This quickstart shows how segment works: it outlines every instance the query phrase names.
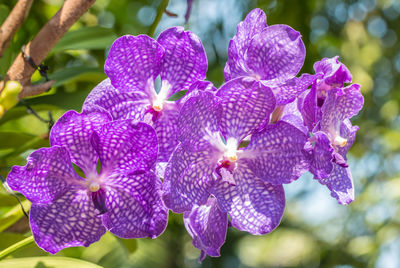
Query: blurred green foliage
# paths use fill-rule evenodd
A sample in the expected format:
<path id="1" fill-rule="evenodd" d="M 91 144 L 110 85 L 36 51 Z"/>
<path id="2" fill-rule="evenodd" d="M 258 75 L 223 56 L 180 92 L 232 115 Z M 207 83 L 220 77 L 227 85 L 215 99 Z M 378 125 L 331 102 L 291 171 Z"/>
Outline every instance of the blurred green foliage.
<path id="1" fill-rule="evenodd" d="M 219 0 L 195 0 L 187 28 L 199 35 L 205 47 L 209 62 L 208 79 L 218 86 L 223 82 L 223 70 L 226 60 L 229 39 L 235 34 L 237 25 L 252 8 L 259 7 L 266 11 L 269 24 L 288 24 L 302 34 L 307 51 L 306 61 L 301 72 L 313 73 L 312 64 L 323 57 L 339 56 L 353 74 L 354 82 L 360 83 L 365 97 L 365 107 L 352 123 L 360 126 L 355 145 L 351 150 L 349 159 L 356 190 L 356 200 L 347 207 L 339 206 L 326 189 L 307 175 L 286 187 L 287 207 L 281 225 L 271 234 L 263 236 L 252 236 L 236 230 L 229 230 L 220 258 L 207 258 L 201 265 L 197 261 L 200 252 L 194 248 L 182 222 L 182 215 L 170 215 L 169 226 L 163 235 L 156 239 L 121 240 L 108 233 L 98 242 L 87 248 L 72 248 L 63 250 L 55 256 L 72 258 L 60 262 L 78 267 L 91 267 L 78 263 L 78 259 L 105 267 L 345 267 L 400 267 L 400 102 L 400 26 L 400 2 L 396 0 L 309 0 L 305 1 L 287 0 Z M 58 81 L 50 91 L 25 101 L 46 120 L 50 110 L 55 120 L 69 109 L 78 110 L 90 90 L 105 77 L 103 67 L 108 48 L 116 37 L 126 34 L 145 34 L 149 32 L 161 0 L 99 0 L 70 30 L 44 61 L 50 67 L 49 76 Z M 33 150 L 48 145 L 48 125 L 39 120 L 21 104 L 8 111 L 0 121 L 0 174 L 5 177 L 12 165 L 24 165 L 26 156 Z M 62 5 L 62 0 L 36 0 L 27 19 L 0 60 L 0 77 L 4 75 L 23 44 L 28 42 Z M 28 221 L 19 209 L 16 199 L 1 188 L 0 193 L 0 251 L 30 235 Z M 35 267 L 61 267 L 57 258 L 52 258 L 34 244 L 14 252 L 6 261 L 0 261 L 0 267 L 22 267 L 24 261 L 13 258 L 31 258 L 25 260 Z M 170 0 L 167 10 L 178 15 L 175 19 L 164 14 L 156 30 L 156 37 L 162 30 L 175 25 L 183 25 L 186 0 Z M 5 19 L 16 0 L 0 0 L 0 23 Z M 41 80 L 40 74 L 34 74 L 33 83 Z M 48 256 L 40 259 L 30 259 L 39 256 Z"/>

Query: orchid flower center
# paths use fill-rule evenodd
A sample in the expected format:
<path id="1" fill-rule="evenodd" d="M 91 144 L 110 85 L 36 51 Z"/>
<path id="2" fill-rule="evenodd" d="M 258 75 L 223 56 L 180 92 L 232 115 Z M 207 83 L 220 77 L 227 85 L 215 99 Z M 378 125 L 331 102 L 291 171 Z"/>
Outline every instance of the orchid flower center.
<path id="1" fill-rule="evenodd" d="M 106 192 L 104 188 L 102 186 L 102 177 L 97 174 L 91 174 L 91 175 L 87 177 L 87 184 L 89 198 L 91 199 L 95 208 L 99 211 L 101 215 L 107 212 L 108 210 L 106 204 Z"/>
<path id="2" fill-rule="evenodd" d="M 333 145 L 341 147 L 344 147 L 347 143 L 347 139 L 344 138 L 338 135 L 338 136 L 335 137 L 333 141 Z"/>
<path id="3" fill-rule="evenodd" d="M 96 191 L 100 190 L 100 184 L 96 182 L 93 182 L 89 184 L 89 188 L 90 192 L 98 192 Z"/>
<path id="4" fill-rule="evenodd" d="M 162 81 L 161 88 L 158 94 L 155 94 L 152 101 L 152 109 L 158 112 L 162 111 L 163 108 L 165 103 L 167 100 L 168 94 L 172 86 L 166 81 Z"/>
<path id="5" fill-rule="evenodd" d="M 237 156 L 237 152 L 238 144 L 237 140 L 233 138 L 229 138 L 227 141 L 226 145 L 224 144 L 225 149 L 224 151 L 223 158 L 231 162 L 236 162 L 238 158 Z"/>

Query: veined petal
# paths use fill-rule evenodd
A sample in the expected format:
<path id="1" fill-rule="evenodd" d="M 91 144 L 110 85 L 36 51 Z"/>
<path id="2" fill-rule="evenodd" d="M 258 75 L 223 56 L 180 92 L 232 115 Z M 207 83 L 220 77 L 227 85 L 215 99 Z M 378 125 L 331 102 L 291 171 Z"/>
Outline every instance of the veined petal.
<path id="1" fill-rule="evenodd" d="M 343 87 L 345 83 L 350 83 L 352 80 L 352 76 L 350 72 L 345 65 L 338 60 L 338 56 L 330 58 L 324 58 L 320 61 L 316 62 L 313 67 L 316 73 L 323 73 L 323 79 L 319 83 L 321 90 L 325 90 L 329 87 Z"/>
<path id="2" fill-rule="evenodd" d="M 145 172 L 141 174 L 114 173 L 111 180 L 107 183 L 107 190 L 106 205 L 109 211 L 103 215 L 103 223 L 109 231 L 118 236 L 124 238 L 140 238 L 149 237 L 154 238 L 160 235 L 167 226 L 168 210 L 161 201 L 160 193 L 161 187 L 161 182 L 153 172 Z"/>
<path id="3" fill-rule="evenodd" d="M 236 185 L 229 184 L 228 182 L 221 182 L 214 187 L 212 192 L 216 197 L 221 208 L 229 213 L 234 227 L 242 231 L 246 231 L 252 234 L 259 235 L 268 233 L 275 229 L 279 224 L 283 214 L 285 205 L 285 199 L 283 185 L 273 185 L 265 182 L 260 179 L 245 165 L 240 165 L 234 173 L 234 177 Z"/>
<path id="4" fill-rule="evenodd" d="M 39 247 L 48 252 L 54 254 L 64 248 L 78 246 L 87 246 L 99 240 L 106 230 L 102 223 L 97 211 L 94 207 L 85 190 L 70 188 L 66 193 L 52 203 L 44 205 L 33 203 L 30 212 L 30 224 L 35 241 Z"/>
<path id="5" fill-rule="evenodd" d="M 112 86 L 110 79 L 105 79 L 92 90 L 87 97 L 83 105 L 82 111 L 87 112 L 91 112 L 97 109 L 96 106 L 99 106 L 108 111 L 114 120 L 125 119 L 131 119 L 142 120 L 145 113 L 150 105 L 150 101 L 147 95 L 140 91 L 133 91 L 129 90 L 121 91 Z"/>
<path id="6" fill-rule="evenodd" d="M 242 76 L 247 76 L 247 69 L 243 54 L 241 55 L 236 43 L 234 40 L 230 40 L 228 47 L 228 59 L 224 68 L 224 73 L 225 81 L 229 81 L 235 78 Z"/>
<path id="7" fill-rule="evenodd" d="M 317 102 L 316 87 L 315 83 L 309 91 L 307 91 L 303 92 L 300 96 L 298 100 L 298 108 L 301 112 L 304 123 L 310 133 L 314 128 L 317 121 Z"/>
<path id="8" fill-rule="evenodd" d="M 191 210 L 193 205 L 202 205 L 207 202 L 209 195 L 208 189 L 209 189 L 212 183 L 212 173 L 216 167 L 217 159 L 213 159 L 213 151 L 203 151 L 192 153 L 187 152 L 184 150 L 182 145 L 178 145 L 166 167 L 163 185 L 163 201 L 167 207 L 176 213 L 180 213 Z"/>
<path id="9" fill-rule="evenodd" d="M 215 139 L 220 140 L 219 133 L 219 129 L 222 111 L 219 98 L 217 98 L 212 92 L 198 92 L 198 94 L 187 100 L 181 109 L 177 126 L 178 132 L 177 137 L 185 149 L 186 150 L 195 152 L 204 150 L 210 147 L 213 143 Z"/>
<path id="10" fill-rule="evenodd" d="M 184 222 L 186 229 L 193 239 L 193 245 L 202 251 L 202 256 L 200 259 L 201 262 L 207 255 L 214 257 L 220 257 L 220 249 L 225 242 L 228 225 L 228 220 L 227 213 L 220 210 L 215 198 L 209 198 L 206 204 L 199 206 L 194 206 L 191 211 L 184 212 Z"/>
<path id="11" fill-rule="evenodd" d="M 257 129 L 268 120 L 270 115 L 275 108 L 275 97 L 271 90 L 255 80 L 246 78 L 237 78 L 226 83 L 217 91 L 216 95 L 222 99 L 221 104 L 223 111 L 221 121 L 221 131 L 225 138 L 233 137 L 238 141 L 240 141 Z"/>
<path id="12" fill-rule="evenodd" d="M 93 132 L 99 129 L 104 124 L 112 120 L 111 115 L 98 106 L 98 110 L 91 112 L 84 112 L 80 114 L 74 111 L 68 111 L 59 119 L 51 129 L 50 138 L 51 147 L 56 145 L 65 147 L 68 149 L 72 162 L 81 168 L 86 175 L 96 172 L 96 167 L 98 159 L 98 155 L 90 143 L 90 139 Z"/>
<path id="13" fill-rule="evenodd" d="M 277 104 L 278 105 L 282 105 L 287 104 L 292 102 L 313 83 L 317 76 L 308 74 L 302 74 L 301 77 L 294 77 L 286 81 L 282 84 L 272 89 L 276 98 Z"/>
<path id="14" fill-rule="evenodd" d="M 315 138 L 313 149 L 311 153 L 312 157 L 310 165 L 310 172 L 317 178 L 325 178 L 329 177 L 329 176 L 332 171 L 334 163 L 332 163 L 333 157 L 334 149 L 331 145 L 329 138 L 324 132 L 319 131 L 313 134 Z"/>
<path id="15" fill-rule="evenodd" d="M 331 192 L 331 196 L 337 199 L 338 203 L 346 205 L 350 203 L 354 200 L 354 188 L 353 181 L 351 173 L 350 168 L 342 167 L 336 164 L 333 164 L 333 170 L 328 178 L 323 178 L 318 180 L 321 184 L 326 185 Z"/>
<path id="16" fill-rule="evenodd" d="M 111 174 L 112 172 L 117 170 L 121 172 L 123 171 L 127 173 L 139 170 L 147 171 L 153 166 L 157 158 L 158 146 L 156 134 L 153 128 L 147 124 L 130 120 L 121 120 L 119 121 L 114 121 L 103 125 L 101 129 L 93 134 L 92 139 L 92 144 L 99 156 L 101 165 L 101 174 Z"/>
<path id="17" fill-rule="evenodd" d="M 340 136 L 346 139 L 347 141 L 346 145 L 343 147 L 339 147 L 337 151 L 341 154 L 344 159 L 346 159 L 346 155 L 349 150 L 352 146 L 355 140 L 356 136 L 356 132 L 358 131 L 359 127 L 357 126 L 353 126 L 350 120 L 346 119 L 341 123 L 340 128 Z"/>
<path id="18" fill-rule="evenodd" d="M 161 44 L 165 50 L 165 54 L 162 63 L 160 75 L 162 81 L 168 81 L 171 87 L 167 95 L 169 97 L 178 91 L 184 90 L 188 90 L 191 84 L 197 80 L 202 80 L 205 78 L 207 70 L 207 60 L 204 48 L 199 38 L 192 31 L 184 31 L 184 27 L 172 27 L 162 32 L 157 40 L 159 44 Z"/>
<path id="19" fill-rule="evenodd" d="M 337 199 L 340 204 L 347 204 L 351 203 L 354 199 L 354 187 L 351 173 L 350 168 L 341 166 L 333 162 L 333 168 L 328 178 L 321 178 L 317 180 L 322 184 L 326 185 L 331 192 L 331 196 Z M 340 126 L 340 136 L 348 140 L 344 147 L 339 147 L 338 152 L 345 161 L 346 159 L 346 155 L 351 146 L 353 145 L 358 127 L 352 125 L 349 119 L 345 119 Z"/>
<path id="20" fill-rule="evenodd" d="M 203 91 L 216 92 L 217 90 L 213 84 L 209 81 L 203 81 L 197 80 L 199 81 L 194 82 L 187 91 L 185 95 L 175 102 L 182 106 L 186 101 L 192 97 L 197 95 L 199 91 Z"/>
<path id="21" fill-rule="evenodd" d="M 159 113 L 161 113 L 157 120 L 154 122 L 153 126 L 156 132 L 158 140 L 159 148 L 159 152 L 157 162 L 167 162 L 169 159 L 172 153 L 178 144 L 178 139 L 177 141 L 176 133 L 178 130 L 177 125 L 179 113 L 177 105 L 173 104 L 166 107 Z"/>
<path id="22" fill-rule="evenodd" d="M 247 71 L 245 64 L 245 54 L 250 44 L 253 37 L 257 34 L 261 32 L 267 27 L 266 22 L 266 16 L 264 12 L 260 9 L 256 8 L 249 13 L 243 21 L 238 24 L 237 29 L 237 33 L 229 43 L 228 54 L 228 60 L 225 67 L 224 71 L 225 75 L 225 81 L 228 81 L 234 78 L 241 76 L 246 75 Z"/>
<path id="23" fill-rule="evenodd" d="M 299 105 L 299 103 L 298 105 L 299 99 L 297 99 L 291 103 L 284 105 L 283 111 L 280 120 L 284 121 L 296 127 L 300 130 L 307 135 L 308 135 L 308 130 L 304 123 L 300 110 L 298 109 Z"/>
<path id="24" fill-rule="evenodd" d="M 257 8 L 249 12 L 244 20 L 237 25 L 237 32 L 233 39 L 241 55 L 244 55 L 246 50 L 250 44 L 253 37 L 258 34 L 262 32 L 267 26 L 267 19 L 265 14 L 263 10 Z"/>
<path id="25" fill-rule="evenodd" d="M 332 132 L 332 128 L 336 130 L 336 128 L 343 120 L 348 119 L 356 115 L 360 111 L 363 106 L 364 100 L 362 95 L 360 91 L 360 85 L 356 84 L 353 84 L 349 86 L 342 89 L 336 88 L 329 91 L 326 99 L 322 107 L 321 130 L 328 132 Z"/>
<path id="26" fill-rule="evenodd" d="M 249 69 L 249 75 L 258 75 L 263 80 L 270 80 L 275 79 L 277 82 L 282 83 L 291 78 L 297 75 L 303 65 L 305 57 L 305 49 L 300 33 L 294 30 L 290 27 L 286 25 L 272 25 L 263 30 L 262 32 L 255 36 L 253 38 L 247 52 L 246 62 Z"/>
<path id="27" fill-rule="evenodd" d="M 260 132 L 253 135 L 248 146 L 244 150 L 241 156 L 239 154 L 239 164 L 242 162 L 247 164 L 248 168 L 259 178 L 267 182 L 277 185 L 285 183 L 289 183 L 299 178 L 302 174 L 308 170 L 309 166 L 309 161 L 303 149 L 308 137 L 300 130 L 286 122 L 278 121 L 276 124 L 267 126 Z"/>
<path id="28" fill-rule="evenodd" d="M 72 166 L 68 150 L 64 147 L 55 146 L 48 148 L 42 148 L 32 153 L 27 159 L 27 164 L 24 166 L 14 166 L 8 175 L 7 182 L 12 190 L 20 192 L 29 200 L 34 203 L 41 204 L 47 204 L 60 197 L 68 189 L 68 185 L 77 181 L 82 180 L 75 172 Z"/>
<path id="29" fill-rule="evenodd" d="M 146 35 L 132 36 L 126 35 L 119 38 L 115 41 L 110 49 L 108 56 L 105 63 L 105 72 L 110 79 L 113 86 L 120 90 L 136 90 L 144 92 L 151 95 L 152 91 L 155 96 L 154 88 L 148 88 L 149 80 L 151 85 L 160 72 L 162 60 L 164 56 L 164 48 L 156 41 Z"/>

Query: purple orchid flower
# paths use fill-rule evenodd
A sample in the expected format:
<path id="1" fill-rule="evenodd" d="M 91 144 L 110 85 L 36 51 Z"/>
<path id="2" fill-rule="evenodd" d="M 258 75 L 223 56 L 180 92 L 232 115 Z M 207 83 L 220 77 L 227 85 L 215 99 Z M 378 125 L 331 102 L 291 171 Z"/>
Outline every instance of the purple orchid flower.
<path id="1" fill-rule="evenodd" d="M 195 34 L 189 31 L 184 31 L 183 27 L 174 27 L 166 30 L 155 40 L 145 35 L 120 37 L 113 44 L 109 52 L 105 65 L 105 72 L 109 78 L 98 85 L 89 95 L 84 103 L 83 110 L 88 111 L 95 104 L 104 108 L 109 111 L 114 120 L 121 119 L 135 119 L 143 121 L 152 125 L 156 131 L 159 142 L 159 162 L 167 162 L 177 143 L 175 136 L 178 115 L 181 101 L 169 101 L 170 97 L 181 91 L 193 91 L 197 89 L 192 85 L 205 78 L 207 67 L 207 61 L 205 52 L 200 40 Z M 161 88 L 157 94 L 155 88 L 155 80 L 159 75 L 161 79 Z"/>
<path id="2" fill-rule="evenodd" d="M 245 20 L 239 23 L 237 27 L 237 32 L 233 39 L 229 42 L 228 59 L 224 71 L 226 81 L 242 76 L 252 77 L 271 88 L 275 95 L 277 101 L 277 105 L 283 105 L 294 101 L 297 96 L 311 85 L 316 78 L 316 75 L 304 74 L 300 77 L 295 77 L 298 73 L 303 65 L 305 57 L 305 48 L 299 32 L 286 25 L 277 25 L 267 26 L 265 13 L 260 9 L 255 9 L 246 16 Z"/>
<path id="3" fill-rule="evenodd" d="M 216 198 L 210 197 L 206 203 L 206 204 L 199 206 L 195 204 L 191 211 L 184 212 L 184 223 L 186 229 L 193 239 L 193 245 L 201 251 L 200 261 L 203 261 L 207 254 L 208 255 L 214 257 L 220 257 L 220 249 L 225 242 L 228 225 L 228 214 L 219 209 Z"/>
<path id="4" fill-rule="evenodd" d="M 314 68 L 316 78 L 311 89 L 302 93 L 299 97 L 299 109 L 301 112 L 304 119 L 304 123 L 310 131 L 314 130 L 315 124 L 321 120 L 322 114 L 321 108 L 324 103 L 328 93 L 331 89 L 344 87 L 346 83 L 351 83 L 352 79 L 352 75 L 346 66 L 338 60 L 338 56 L 331 58 L 325 58 L 315 63 Z"/>
<path id="5" fill-rule="evenodd" d="M 348 204 L 354 200 L 354 193 L 352 177 L 346 161 L 346 155 L 355 140 L 355 135 L 358 127 L 352 125 L 349 119 L 357 114 L 361 109 L 363 105 L 363 98 L 358 84 L 353 84 L 343 88 L 334 88 L 329 90 L 323 103 L 322 107 L 318 107 L 315 85 L 307 97 L 312 96 L 312 101 L 304 102 L 304 106 L 303 111 L 309 111 L 305 115 L 310 115 L 310 111 L 314 112 L 313 116 L 309 116 L 305 121 L 314 122 L 307 127 L 314 125 L 309 141 L 306 146 L 311 156 L 310 172 L 323 184 L 329 188 L 332 196 L 336 198 L 340 204 Z M 319 112 L 321 120 L 316 121 Z"/>
<path id="6" fill-rule="evenodd" d="M 210 92 L 200 92 L 185 103 L 181 110 L 178 122 L 179 133 L 177 138 L 180 142 L 171 157 L 166 169 L 163 187 L 163 199 L 167 207 L 178 213 L 185 212 L 186 224 L 189 231 L 195 239 L 194 245 L 211 256 L 217 256 L 227 229 L 222 228 L 214 229 L 205 222 L 209 217 L 213 218 L 226 219 L 216 208 L 210 209 L 218 215 L 202 215 L 214 205 L 209 196 L 214 196 L 221 212 L 230 214 L 233 227 L 258 235 L 270 232 L 278 225 L 283 213 L 285 201 L 282 183 L 289 183 L 308 170 L 308 161 L 302 150 L 308 137 L 296 128 L 285 122 L 281 121 L 273 125 L 269 125 L 260 130 L 275 107 L 275 99 L 271 89 L 250 78 L 237 78 L 226 83 L 214 94 Z M 251 134 L 250 144 L 246 147 L 241 149 L 242 141 Z M 208 241 L 209 237 L 214 236 L 213 232 L 220 233 L 215 241 Z M 220 226 L 226 226 L 222 222 Z"/>
<path id="7" fill-rule="evenodd" d="M 111 121 L 111 116 L 100 108 L 95 112 L 78 114 L 74 111 L 70 111 L 63 115 L 53 127 L 50 136 L 51 148 L 41 148 L 30 155 L 25 166 L 14 166 L 8 176 L 7 182 L 11 189 L 21 192 L 32 204 L 30 215 L 30 222 L 33 235 L 38 246 L 53 254 L 66 247 L 87 246 L 96 241 L 108 230 L 119 237 L 126 238 L 156 237 L 162 233 L 166 226 L 168 213 L 160 198 L 161 182 L 150 170 L 156 161 L 158 149 L 156 133 L 152 127 L 144 123 L 137 123 L 131 120 Z M 74 171 L 73 163 L 83 171 L 84 178 Z M 98 160 L 101 166 L 101 172 L 97 172 Z"/>

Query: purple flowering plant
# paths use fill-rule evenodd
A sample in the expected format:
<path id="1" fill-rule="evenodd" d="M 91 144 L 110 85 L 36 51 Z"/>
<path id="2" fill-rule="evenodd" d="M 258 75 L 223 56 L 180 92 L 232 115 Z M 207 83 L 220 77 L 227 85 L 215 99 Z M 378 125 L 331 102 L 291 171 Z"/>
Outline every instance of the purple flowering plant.
<path id="1" fill-rule="evenodd" d="M 33 235 L 38 246 L 53 254 L 66 247 L 87 246 L 98 240 L 107 230 L 122 238 L 158 237 L 166 228 L 169 209 L 176 213 L 183 213 L 184 225 L 193 239 L 193 245 L 201 251 L 201 261 L 206 255 L 217 257 L 225 241 L 228 226 L 257 235 L 267 234 L 279 226 L 285 207 L 285 195 L 283 185 L 293 182 L 309 170 L 319 182 L 327 187 L 340 204 L 348 204 L 354 200 L 354 187 L 346 156 L 355 139 L 358 128 L 349 121 L 364 106 L 359 84 L 350 84 L 352 77 L 348 69 L 336 57 L 319 61 L 314 66 L 315 74 L 298 74 L 304 63 L 305 49 L 300 33 L 286 25 L 267 26 L 265 12 L 256 8 L 238 25 L 236 34 L 229 43 L 228 58 L 224 71 L 226 81 L 218 90 L 206 80 L 207 60 L 201 41 L 195 34 L 180 27 L 173 27 L 163 31 L 156 40 L 144 35 L 119 37 L 112 46 L 105 64 L 105 72 L 108 78 L 95 87 L 86 99 L 81 112 L 68 111 L 55 124 L 50 134 L 50 147 L 37 150 L 30 155 L 25 166 L 14 166 L 6 179 L 10 188 L 23 194 L 31 202 L 30 223 Z"/>

